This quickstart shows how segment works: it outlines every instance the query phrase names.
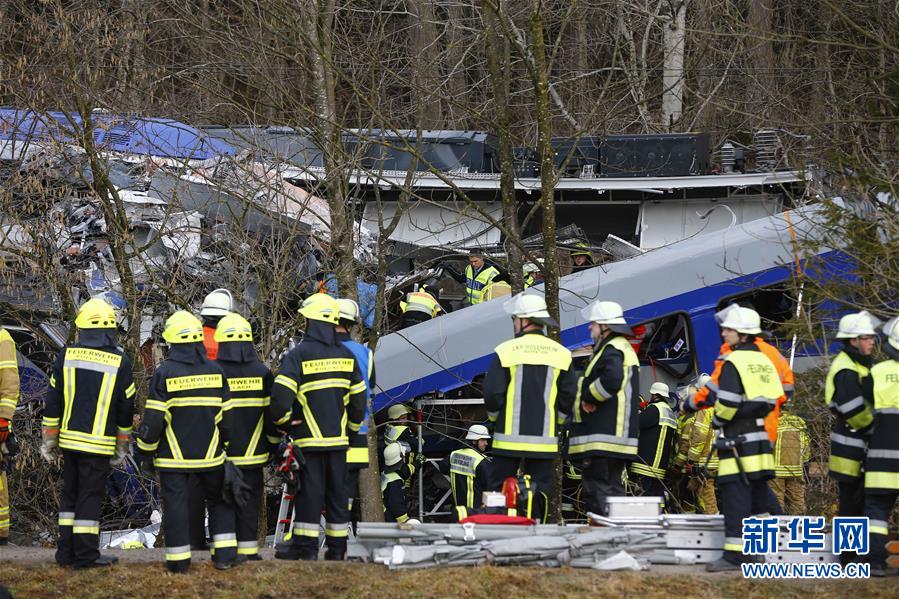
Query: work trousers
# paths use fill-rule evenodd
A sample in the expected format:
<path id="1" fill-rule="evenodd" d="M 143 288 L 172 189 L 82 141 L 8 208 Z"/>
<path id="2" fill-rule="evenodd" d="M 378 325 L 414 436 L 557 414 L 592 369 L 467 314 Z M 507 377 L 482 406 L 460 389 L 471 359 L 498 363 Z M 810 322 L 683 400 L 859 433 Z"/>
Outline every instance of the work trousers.
<path id="1" fill-rule="evenodd" d="M 213 561 L 221 563 L 231 563 L 237 555 L 237 540 L 235 530 L 235 513 L 233 507 L 223 500 L 224 469 L 219 467 L 212 470 L 192 472 L 160 471 L 159 475 L 163 508 L 163 525 L 166 547 L 166 567 L 173 572 L 185 572 L 189 570 L 191 555 L 190 507 L 189 500 L 191 485 L 190 478 L 195 477 L 202 492 L 202 496 L 209 508 L 209 525 L 212 536 Z"/>
<path id="2" fill-rule="evenodd" d="M 621 475 L 629 462 L 623 459 L 600 456 L 584 458 L 579 464 L 582 472 L 583 494 L 583 499 L 586 510 L 598 515 L 607 515 L 607 497 L 625 496 L 625 490 L 621 481 Z"/>
<path id="3" fill-rule="evenodd" d="M 523 474 L 530 475 L 532 481 L 537 484 L 538 491 L 550 496 L 553 491 L 554 457 L 544 458 L 535 458 L 500 455 L 493 457 L 490 471 L 491 489 L 498 492 L 502 491 L 503 482 L 509 477 L 517 478 L 519 470 Z"/>
<path id="4" fill-rule="evenodd" d="M 304 453 L 305 461 L 300 474 L 300 490 L 295 503 L 295 512 L 292 541 L 293 547 L 310 558 L 317 558 L 321 513 L 324 508 L 326 543 L 328 553 L 337 559 L 345 556 L 348 536 L 349 518 L 346 478 L 346 447 L 325 451 L 308 451 Z"/>
<path id="5" fill-rule="evenodd" d="M 346 489 L 348 500 L 348 510 L 351 514 L 353 510 L 355 499 L 358 495 L 359 489 L 359 481 L 361 468 L 358 465 L 354 464 L 347 466 L 346 483 Z"/>
<path id="6" fill-rule="evenodd" d="M 637 486 L 635 495 L 650 497 L 660 497 L 662 501 L 661 505 L 664 511 L 667 505 L 667 500 L 666 487 L 663 480 L 639 474 L 630 474 L 630 480 Z"/>
<path id="7" fill-rule="evenodd" d="M 91 564 L 100 557 L 99 544 L 99 522 L 103 501 L 106 494 L 106 483 L 111 469 L 109 456 L 101 456 L 73 451 L 63 450 L 63 487 L 59 503 L 59 537 L 55 559 L 59 565 L 81 567 Z"/>
<path id="8" fill-rule="evenodd" d="M 700 482 L 700 486 L 695 494 L 698 507 L 702 514 L 711 515 L 718 514 L 718 504 L 716 494 L 716 483 L 714 477 L 707 477 Z"/>
<path id="9" fill-rule="evenodd" d="M 725 521 L 725 535 L 724 558 L 734 563 L 740 563 L 743 557 L 742 552 L 743 543 L 742 539 L 743 519 L 755 515 L 770 513 L 772 499 L 766 480 L 749 480 L 749 485 L 739 479 L 719 483 L 719 490 L 721 494 L 722 511 Z"/>
<path id="10" fill-rule="evenodd" d="M 206 505 L 203 485 L 199 476 L 195 473 L 188 473 L 188 499 L 190 542 L 193 549 L 199 550 L 203 550 L 207 548 L 207 541 L 205 524 L 206 516 Z"/>
<path id="11" fill-rule="evenodd" d="M 792 515 L 805 515 L 806 511 L 804 481 L 802 477 L 789 477 L 785 478 L 777 478 L 770 480 L 768 484 L 779 503 L 782 507 L 784 513 Z"/>
<path id="12" fill-rule="evenodd" d="M 422 312 L 414 311 L 403 313 L 400 330 L 431 320 L 431 316 Z"/>
<path id="13" fill-rule="evenodd" d="M 8 483 L 8 477 L 6 469 L 7 464 L 0 461 L 0 539 L 7 539 L 9 535 L 10 521 L 10 509 Z"/>
<path id="14" fill-rule="evenodd" d="M 874 565 L 885 567 L 888 554 L 886 548 L 888 536 L 888 523 L 890 514 L 899 495 L 899 490 L 887 493 L 865 493 L 865 514 L 869 519 L 869 554 L 865 560 Z"/>
<path id="15" fill-rule="evenodd" d="M 242 508 L 238 505 L 234 506 L 236 525 L 237 555 L 258 555 L 258 532 L 259 514 L 264 492 L 264 484 L 263 467 L 242 468 L 241 472 L 244 482 L 250 486 L 250 490 L 246 498 L 246 503 Z"/>

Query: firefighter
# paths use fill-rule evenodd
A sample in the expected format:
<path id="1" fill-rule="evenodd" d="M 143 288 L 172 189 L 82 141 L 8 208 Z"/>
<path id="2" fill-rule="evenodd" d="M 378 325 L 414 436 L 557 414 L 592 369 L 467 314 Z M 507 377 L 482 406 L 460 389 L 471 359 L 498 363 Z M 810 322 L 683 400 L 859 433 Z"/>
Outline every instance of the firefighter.
<path id="1" fill-rule="evenodd" d="M 685 473 L 688 478 L 688 490 L 695 496 L 697 508 L 702 514 L 711 515 L 718 513 L 718 505 L 716 493 L 716 478 L 718 470 L 718 457 L 715 445 L 715 433 L 712 423 L 714 410 L 706 409 L 693 414 L 693 423 L 688 443 L 687 462 L 685 468 Z"/>
<path id="2" fill-rule="evenodd" d="M 887 359 L 872 368 L 874 421 L 865 462 L 865 514 L 869 519 L 871 576 L 885 576 L 887 553 L 885 546 L 888 534 L 888 521 L 899 494 L 899 405 L 899 316 L 885 324 L 883 330 L 888 340 L 882 347 Z"/>
<path id="3" fill-rule="evenodd" d="M 381 487 L 384 509 L 385 521 L 390 522 L 405 523 L 409 521 L 408 508 L 403 473 L 408 471 L 403 468 L 404 460 L 404 449 L 399 443 L 393 442 L 387 444 L 384 450 L 384 471 L 381 476 Z"/>
<path id="4" fill-rule="evenodd" d="M 650 400 L 639 415 L 638 459 L 629 466 L 633 481 L 640 487 L 640 495 L 661 497 L 664 507 L 666 494 L 665 478 L 667 473 L 673 438 L 676 433 L 677 424 L 674 412 L 669 403 L 669 388 L 665 383 L 655 382 L 650 388 Z"/>
<path id="5" fill-rule="evenodd" d="M 277 426 L 290 426 L 294 445 L 304 452 L 305 462 L 300 473 L 300 490 L 297 498 L 291 545 L 277 551 L 275 558 L 293 560 L 315 560 L 318 556 L 319 525 L 322 508 L 325 507 L 326 560 L 342 561 L 346 554 L 349 520 L 346 480 L 346 460 L 350 433 L 358 433 L 364 416 L 366 387 L 353 353 L 338 340 L 336 326 L 339 322 L 339 306 L 336 299 L 322 293 L 312 295 L 303 302 L 300 312 L 306 319 L 306 330 L 302 341 L 283 358 L 272 392 L 273 418 Z"/>
<path id="6" fill-rule="evenodd" d="M 203 342 L 208 359 L 217 360 L 218 344 L 215 339 L 215 331 L 220 320 L 233 310 L 233 297 L 230 291 L 219 287 L 205 296 L 200 313 L 203 326 Z M 189 488 L 188 497 L 190 519 L 189 523 L 191 546 L 193 550 L 208 550 L 205 527 L 205 521 L 206 505 L 204 499 L 205 493 L 199 475 L 189 474 L 188 479 Z"/>
<path id="7" fill-rule="evenodd" d="M 730 346 L 730 351 L 725 358 L 717 385 L 707 396 L 706 403 L 714 406 L 712 425 L 721 431 L 717 446 L 719 459 L 718 482 L 721 494 L 725 521 L 724 557 L 707 565 L 707 570 L 711 572 L 739 569 L 742 561 L 742 520 L 750 515 L 768 512 L 770 505 L 767 481 L 775 477 L 771 444 L 765 428 L 765 418 L 774 408 L 778 400 L 784 393 L 776 367 L 755 343 L 755 336 L 761 332 L 759 314 L 752 309 L 740 307 L 729 311 L 721 326 L 723 340 Z M 696 395 L 684 408 L 690 410 L 696 410 Z"/>
<path id="8" fill-rule="evenodd" d="M 780 415 L 774 451 L 775 479 L 769 482 L 769 486 L 784 509 L 784 514 L 804 515 L 806 511 L 804 481 L 804 465 L 810 458 L 810 447 L 806 421 L 796 414 L 785 410 Z"/>
<path id="9" fill-rule="evenodd" d="M 550 316 L 543 296 L 522 293 L 505 303 L 504 309 L 512 318 L 515 338 L 497 345 L 494 358 L 485 376 L 483 389 L 488 418 L 494 425 L 492 477 L 491 490 L 500 491 L 506 477 L 515 477 L 518 472 L 529 475 L 536 484 L 538 492 L 549 494 L 553 487 L 553 463 L 559 452 L 557 435 L 560 427 L 571 413 L 577 384 L 570 351 L 545 335 L 545 326 L 559 326 Z"/>
<path id="10" fill-rule="evenodd" d="M 339 315 L 339 323 L 337 328 L 338 340 L 353 353 L 362 378 L 365 383 L 365 407 L 364 416 L 359 431 L 349 435 L 349 446 L 347 452 L 347 473 L 346 482 L 348 498 L 348 510 L 352 512 L 355 497 L 358 493 L 360 471 L 369 465 L 369 458 L 367 438 L 371 390 L 374 384 L 375 378 L 373 353 L 368 347 L 351 338 L 352 328 L 360 323 L 360 317 L 358 305 L 353 299 L 338 299 Z"/>
<path id="11" fill-rule="evenodd" d="M 825 402 L 836 418 L 831 435 L 831 451 L 829 461 L 829 475 L 838 482 L 839 492 L 838 515 L 845 517 L 862 517 L 865 512 L 864 503 L 865 495 L 862 467 L 865 457 L 868 433 L 873 422 L 873 416 L 869 407 L 873 404 L 873 383 L 870 373 L 873 362 L 877 320 L 865 311 L 844 316 L 839 320 L 837 338 L 842 340 L 843 347 L 832 362 L 825 381 Z M 840 557 L 844 564 L 857 558 L 854 554 L 843 552 Z"/>
<path id="12" fill-rule="evenodd" d="M 0 455 L 0 501 L 0 546 L 8 544 L 10 517 L 10 508 L 6 457 L 9 453 L 6 445 L 10 435 L 11 422 L 18 403 L 20 388 L 16 346 L 8 331 L 0 326 Z"/>
<path id="13" fill-rule="evenodd" d="M 693 430 L 695 413 L 679 413 L 677 421 L 676 436 L 674 455 L 671 461 L 671 468 L 672 488 L 675 494 L 681 513 L 696 513 L 696 500 L 688 486 L 689 478 L 686 472 L 691 435 Z M 687 399 L 690 393 L 695 393 L 695 389 L 687 388 L 684 392 L 681 402 Z"/>
<path id="14" fill-rule="evenodd" d="M 578 272 L 592 268 L 594 265 L 593 255 L 586 243 L 581 242 L 577 244 L 577 248 L 569 254 L 572 260 L 572 273 Z"/>
<path id="15" fill-rule="evenodd" d="M 250 489 L 245 503 L 235 506 L 237 550 L 236 562 L 241 563 L 250 560 L 261 560 L 258 550 L 258 532 L 259 512 L 264 493 L 264 466 L 268 461 L 271 447 L 280 441 L 271 424 L 266 422 L 266 412 L 269 405 L 273 378 L 271 371 L 260 361 L 253 344 L 251 324 L 238 314 L 229 313 L 220 320 L 216 329 L 214 339 L 218 345 L 218 364 L 226 376 L 230 397 L 223 409 L 229 420 L 229 439 L 227 460 L 241 470 L 242 478 Z"/>
<path id="16" fill-rule="evenodd" d="M 490 433 L 486 426 L 479 424 L 470 425 L 464 440 L 474 444 L 454 451 L 437 465 L 442 474 L 449 475 L 455 509 L 456 519 L 460 521 L 466 518 L 475 510 L 480 508 L 482 493 L 490 488 L 489 459 L 485 456 L 490 440 Z"/>
<path id="17" fill-rule="evenodd" d="M 537 263 L 531 262 L 526 263 L 523 267 L 524 279 L 524 288 L 526 289 L 544 282 L 544 278 L 540 268 L 543 265 L 541 260 L 539 267 Z"/>
<path id="18" fill-rule="evenodd" d="M 405 404 L 394 404 L 388 408 L 388 416 L 389 422 L 386 427 L 384 435 L 385 443 L 397 442 L 407 444 L 406 452 L 410 451 L 415 438 L 412 431 L 408 423 L 408 416 L 413 412 Z"/>
<path id="19" fill-rule="evenodd" d="M 80 568 L 107 566 L 117 563 L 117 558 L 100 554 L 99 547 L 99 521 L 111 465 L 121 465 L 129 449 L 136 389 L 132 379 L 132 368 L 129 359 L 117 345 L 117 324 L 114 309 L 102 299 L 94 298 L 82 305 L 75 320 L 78 336 L 77 342 L 61 350 L 53 366 L 43 415 L 41 455 L 49 462 L 55 462 L 57 450 L 61 450 L 63 458 L 63 488 L 59 503 L 59 539 L 55 558 L 59 565 Z"/>
<path id="20" fill-rule="evenodd" d="M 232 312 L 233 308 L 233 298 L 230 291 L 224 288 L 220 288 L 213 291 L 206 296 L 201 307 L 201 315 L 203 327 L 203 341 L 207 356 L 211 360 L 217 359 L 217 355 L 218 345 L 214 337 L 217 326 L 219 322 L 223 317 Z"/>
<path id="21" fill-rule="evenodd" d="M 775 408 L 766 419 L 765 427 L 768 432 L 770 442 L 775 443 L 780 410 L 793 394 L 794 386 L 794 374 L 788 362 L 775 346 L 768 343 L 760 336 L 756 336 L 754 341 L 757 346 L 772 362 L 776 367 L 785 394 L 779 398 Z M 731 350 L 727 343 L 723 343 L 715 362 L 715 368 L 707 385 L 700 388 L 695 401 L 698 407 L 706 406 L 706 399 L 710 391 L 717 388 L 718 380 L 725 357 Z M 731 304 L 714 315 L 719 325 L 726 319 L 730 310 L 741 308 L 736 304 Z"/>
<path id="22" fill-rule="evenodd" d="M 402 318 L 401 329 L 403 329 L 430 320 L 438 315 L 442 309 L 438 301 L 431 288 L 423 285 L 418 290 L 407 293 L 404 298 L 400 303 L 400 307 L 402 312 Z"/>
<path id="23" fill-rule="evenodd" d="M 469 263 L 464 272 L 460 273 L 445 263 L 441 265 L 448 274 L 458 282 L 465 284 L 465 305 L 475 305 L 482 302 L 485 288 L 501 275 L 500 270 L 491 264 L 487 263 L 485 254 L 481 252 L 472 252 L 469 257 Z"/>
<path id="24" fill-rule="evenodd" d="M 574 410 L 574 424 L 571 432 L 569 453 L 573 461 L 577 459 L 582 473 L 584 502 L 586 511 L 601 515 L 606 514 L 606 498 L 625 495 L 621 480 L 623 471 L 627 464 L 637 459 L 639 427 L 639 361 L 626 336 L 630 331 L 619 303 L 608 301 L 597 301 L 583 309 L 581 313 L 589 323 L 590 334 L 595 344 L 592 356 L 580 383 Z"/>
<path id="25" fill-rule="evenodd" d="M 187 311 L 177 311 L 168 318 L 164 327 L 163 338 L 169 345 L 168 357 L 156 369 L 150 383 L 149 395 L 139 433 L 138 444 L 146 471 L 158 470 L 163 508 L 163 527 L 166 545 L 166 567 L 172 573 L 187 573 L 191 559 L 188 498 L 191 474 L 197 478 L 210 512 L 210 527 L 212 535 L 213 563 L 216 569 L 228 569 L 234 565 L 237 549 L 233 507 L 223 500 L 227 484 L 225 447 L 229 440 L 229 416 L 224 410 L 231 396 L 221 367 L 206 357 L 201 321 Z"/>

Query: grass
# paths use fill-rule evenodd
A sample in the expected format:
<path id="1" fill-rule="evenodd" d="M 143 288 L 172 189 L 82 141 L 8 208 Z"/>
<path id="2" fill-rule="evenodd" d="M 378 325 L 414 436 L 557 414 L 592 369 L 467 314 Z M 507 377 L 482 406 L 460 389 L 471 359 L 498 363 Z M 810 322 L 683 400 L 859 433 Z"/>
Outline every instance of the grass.
<path id="1" fill-rule="evenodd" d="M 17 599 L 50 597 L 81 598 L 133 597 L 142 599 L 183 597 L 272 599 L 277 598 L 386 597 L 443 597 L 488 598 L 547 597 L 633 598 L 664 597 L 674 599 L 693 597 L 752 597 L 805 598 L 854 596 L 863 598 L 896 597 L 899 584 L 895 578 L 863 581 L 749 581 L 730 575 L 707 575 L 640 573 L 608 573 L 567 568 L 553 569 L 539 568 L 489 567 L 391 571 L 378 565 L 283 562 L 263 562 L 244 565 L 231 571 L 217 572 L 207 563 L 194 563 L 189 575 L 169 575 L 160 563 L 127 563 L 101 570 L 74 571 L 36 562 L 17 563 L 0 561 L 0 579 Z"/>

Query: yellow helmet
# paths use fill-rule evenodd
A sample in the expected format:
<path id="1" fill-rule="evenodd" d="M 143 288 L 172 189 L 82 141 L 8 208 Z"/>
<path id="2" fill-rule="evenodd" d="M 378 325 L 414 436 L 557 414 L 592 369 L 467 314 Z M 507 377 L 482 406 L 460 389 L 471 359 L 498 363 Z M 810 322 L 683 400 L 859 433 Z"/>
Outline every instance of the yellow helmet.
<path id="1" fill-rule="evenodd" d="M 201 321 L 195 316 L 189 312 L 183 310 L 179 310 L 171 315 L 166 321 L 163 333 L 163 339 L 170 344 L 177 344 L 198 342 L 203 340 L 203 329 Z"/>
<path id="2" fill-rule="evenodd" d="M 339 321 L 339 305 L 336 299 L 324 293 L 317 293 L 307 298 L 303 303 L 299 311 L 299 313 L 309 319 L 337 325 Z"/>
<path id="3" fill-rule="evenodd" d="M 576 244 L 575 249 L 570 251 L 570 255 L 572 258 L 579 255 L 587 256 L 592 258 L 593 254 L 589 247 L 585 242 L 580 242 Z"/>
<path id="4" fill-rule="evenodd" d="M 78 329 L 110 328 L 114 329 L 117 325 L 115 312 L 113 307 L 101 298 L 92 298 L 82 305 L 75 320 L 75 324 Z"/>
<path id="5" fill-rule="evenodd" d="M 248 341 L 252 341 L 252 329 L 250 323 L 240 315 L 232 312 L 223 317 L 218 324 L 214 336 L 215 341 L 221 343 L 225 342 Z"/>

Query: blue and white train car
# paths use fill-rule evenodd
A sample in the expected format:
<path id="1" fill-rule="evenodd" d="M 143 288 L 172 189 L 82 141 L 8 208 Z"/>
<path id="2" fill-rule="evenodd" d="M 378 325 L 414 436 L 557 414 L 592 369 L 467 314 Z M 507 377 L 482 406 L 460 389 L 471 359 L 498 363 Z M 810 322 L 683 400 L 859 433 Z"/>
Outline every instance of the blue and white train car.
<path id="1" fill-rule="evenodd" d="M 722 342 L 714 313 L 731 300 L 751 301 L 763 315 L 774 313 L 786 320 L 795 308 L 795 303 L 783 289 L 790 287 L 798 262 L 794 240 L 815 237 L 815 209 L 806 207 L 714 232 L 703 234 L 633 257 L 561 278 L 560 302 L 562 341 L 570 349 L 582 348 L 591 344 L 587 324 L 580 314 L 581 308 L 597 299 L 619 301 L 629 322 L 641 336 L 638 353 L 641 360 L 641 389 L 654 380 L 666 381 L 672 389 L 693 379 L 699 372 L 710 372 Z M 513 336 L 511 320 L 504 311 L 501 299 L 453 312 L 428 322 L 384 336 L 376 348 L 377 383 L 374 410 L 435 392 L 447 392 L 469 384 L 488 369 L 495 345 Z M 822 247 L 819 258 L 839 260 L 841 254 Z M 790 339 L 785 342 L 781 351 L 789 352 Z M 542 285 L 527 292 L 542 293 Z"/>

